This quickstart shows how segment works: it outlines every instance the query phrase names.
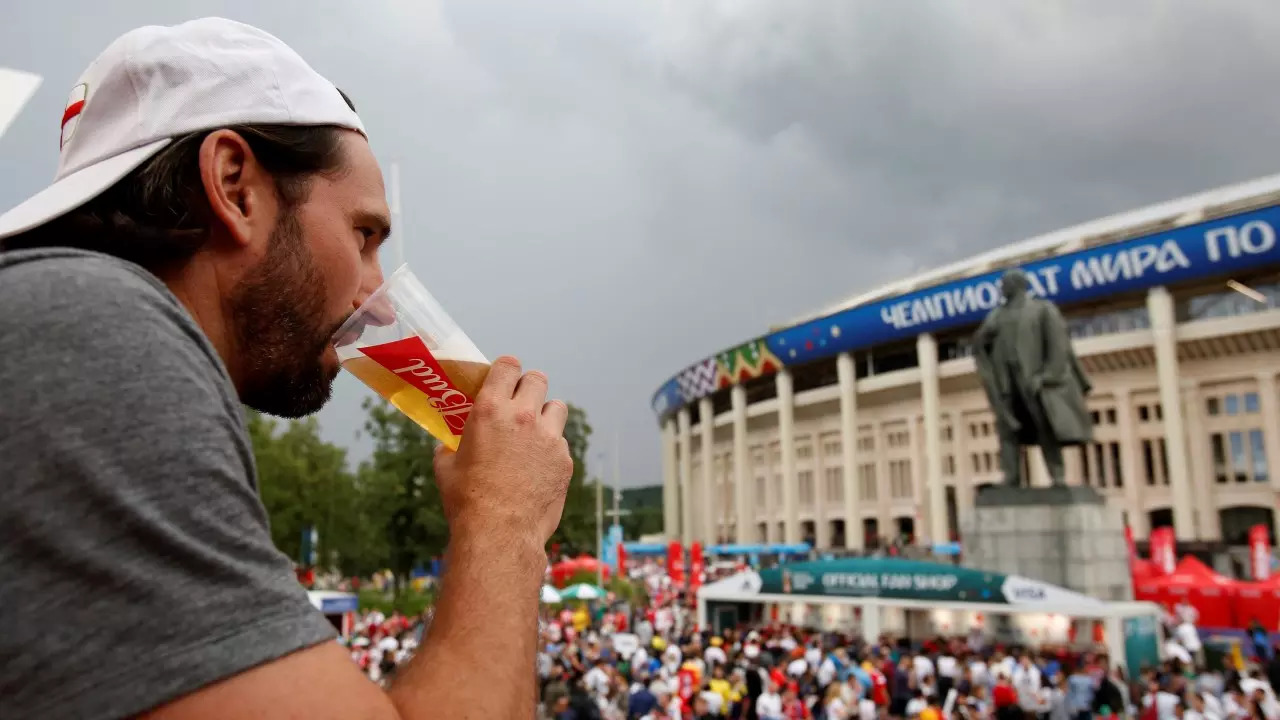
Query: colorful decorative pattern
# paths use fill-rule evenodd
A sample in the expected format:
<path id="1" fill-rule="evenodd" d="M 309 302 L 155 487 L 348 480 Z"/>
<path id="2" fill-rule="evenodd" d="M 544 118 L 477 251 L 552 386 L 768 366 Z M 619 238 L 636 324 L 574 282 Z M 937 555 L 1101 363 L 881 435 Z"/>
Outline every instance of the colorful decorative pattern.
<path id="1" fill-rule="evenodd" d="M 696 364 L 679 375 L 679 403 L 665 384 L 652 403 L 661 418 L 686 403 L 743 380 L 778 372 L 782 368 L 914 338 L 921 334 L 975 327 L 989 311 L 1000 303 L 999 269 L 868 303 L 782 329 Z M 1030 262 L 1020 267 L 1028 274 L 1032 293 L 1063 305 L 1078 304 L 1161 285 L 1228 276 L 1236 272 L 1280 264 L 1280 205 L 1274 205 Z"/>
<path id="2" fill-rule="evenodd" d="M 720 389 L 726 388 L 734 384 L 745 382 L 763 375 L 775 373 L 782 367 L 782 363 L 768 347 L 763 339 L 757 339 L 721 353 L 715 357 L 717 366 L 716 387 Z"/>
<path id="3" fill-rule="evenodd" d="M 680 372 L 677 378 L 681 396 L 686 403 L 696 400 L 712 393 L 716 388 L 716 382 L 717 366 L 715 358 L 708 358 Z"/>

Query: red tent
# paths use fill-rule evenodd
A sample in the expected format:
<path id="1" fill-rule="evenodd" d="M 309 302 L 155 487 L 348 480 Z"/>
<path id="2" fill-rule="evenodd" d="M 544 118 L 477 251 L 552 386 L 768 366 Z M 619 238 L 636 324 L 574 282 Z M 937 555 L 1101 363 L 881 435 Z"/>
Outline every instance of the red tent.
<path id="1" fill-rule="evenodd" d="M 1234 612 L 1238 626 L 1247 628 L 1256 618 L 1268 632 L 1275 632 L 1280 626 L 1280 576 L 1274 576 L 1266 580 L 1258 582 L 1239 582 L 1234 602 Z"/>
<path id="2" fill-rule="evenodd" d="M 573 558 L 562 561 L 551 566 L 552 584 L 557 587 L 565 587 L 576 573 L 588 573 L 595 574 L 601 563 L 589 555 L 583 554 L 577 558 Z M 611 574 L 609 565 L 602 565 L 603 579 L 607 582 Z"/>
<path id="3" fill-rule="evenodd" d="M 1239 582 L 1221 576 L 1192 556 L 1186 556 L 1178 564 L 1172 574 L 1136 581 L 1135 597 L 1140 600 L 1148 600 L 1171 608 L 1184 599 L 1199 612 L 1198 625 L 1206 627 L 1235 627 L 1233 608 Z"/>

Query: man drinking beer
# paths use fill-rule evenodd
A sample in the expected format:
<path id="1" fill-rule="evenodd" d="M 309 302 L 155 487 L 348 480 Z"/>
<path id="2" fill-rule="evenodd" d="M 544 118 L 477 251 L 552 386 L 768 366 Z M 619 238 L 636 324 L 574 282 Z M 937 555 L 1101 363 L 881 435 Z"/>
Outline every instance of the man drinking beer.
<path id="1" fill-rule="evenodd" d="M 0 623 L 0 715 L 37 718 L 424 718 L 531 718 L 538 594 L 545 563 L 544 545 L 559 521 L 572 464 L 563 435 L 566 405 L 546 399 L 547 379 L 509 357 L 497 359 L 477 396 L 460 450 L 436 455 L 436 472 L 451 537 L 434 622 L 421 650 L 386 694 L 362 676 L 293 576 L 290 560 L 272 546 L 240 403 L 286 418 L 315 412 L 327 401 L 338 366 L 330 335 L 381 281 L 376 252 L 391 230 L 381 175 L 356 112 L 344 95 L 279 40 L 255 28 L 215 18 L 169 27 L 138 28 L 113 42 L 75 84 L 62 117 L 59 165 L 54 184 L 0 218 Z"/>

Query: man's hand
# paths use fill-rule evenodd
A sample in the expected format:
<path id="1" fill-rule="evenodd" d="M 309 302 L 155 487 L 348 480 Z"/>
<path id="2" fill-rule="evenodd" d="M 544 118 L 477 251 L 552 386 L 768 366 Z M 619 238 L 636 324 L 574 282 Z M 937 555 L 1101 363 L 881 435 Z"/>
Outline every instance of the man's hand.
<path id="1" fill-rule="evenodd" d="M 546 375 L 534 370 L 523 375 L 517 359 L 506 356 L 497 359 L 477 396 L 457 453 L 440 446 L 435 458 L 436 478 L 451 533 L 526 532 L 533 545 L 543 547 L 560 522 L 573 464 L 563 432 L 567 419 L 567 406 L 559 400 L 545 402 L 548 386 Z"/>

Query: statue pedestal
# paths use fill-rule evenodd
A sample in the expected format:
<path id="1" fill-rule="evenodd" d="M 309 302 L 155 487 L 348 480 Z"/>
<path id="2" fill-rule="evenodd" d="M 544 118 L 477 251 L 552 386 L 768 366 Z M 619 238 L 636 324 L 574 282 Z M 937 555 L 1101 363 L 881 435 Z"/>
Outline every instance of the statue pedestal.
<path id="1" fill-rule="evenodd" d="M 1017 488 L 996 486 L 985 488 L 976 495 L 973 515 L 961 530 L 964 566 L 1027 577 L 1063 587 L 1107 601 L 1132 601 L 1133 593 L 1122 519 L 1119 511 L 1106 506 L 1104 498 L 1089 486 Z"/>

